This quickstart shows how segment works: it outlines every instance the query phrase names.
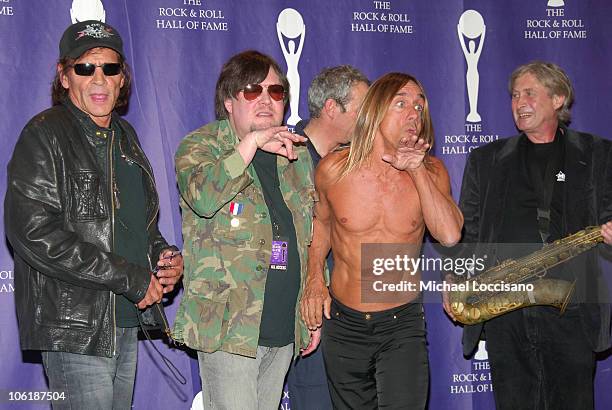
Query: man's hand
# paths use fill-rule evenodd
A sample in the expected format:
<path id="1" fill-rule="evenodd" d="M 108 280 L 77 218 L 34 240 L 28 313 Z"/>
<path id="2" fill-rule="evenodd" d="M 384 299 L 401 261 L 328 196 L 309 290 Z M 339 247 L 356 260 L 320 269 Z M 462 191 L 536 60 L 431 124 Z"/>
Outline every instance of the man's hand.
<path id="1" fill-rule="evenodd" d="M 183 272 L 183 258 L 180 252 L 167 249 L 160 253 L 158 262 L 157 263 L 157 269 L 156 276 L 163 288 L 163 293 L 169 293 L 174 289 L 174 285 L 179 281 Z"/>
<path id="2" fill-rule="evenodd" d="M 612 221 L 608 221 L 608 222 L 602 225 L 601 228 L 602 235 L 604 239 L 604 243 L 608 245 L 612 245 Z"/>
<path id="3" fill-rule="evenodd" d="M 415 170 L 421 166 L 424 158 L 430 146 L 430 145 L 415 135 L 411 137 L 404 137 L 399 142 L 399 146 L 393 154 L 384 154 L 382 158 L 383 160 L 399 170 Z"/>
<path id="4" fill-rule="evenodd" d="M 154 275 L 151 275 L 151 280 L 149 285 L 145 296 L 137 305 L 138 309 L 144 309 L 149 306 L 156 303 L 161 302 L 163 294 L 163 290 L 162 286 Z"/>
<path id="5" fill-rule="evenodd" d="M 302 318 L 310 331 L 315 331 L 322 326 L 322 318 L 323 313 L 327 319 L 331 318 L 330 314 L 331 298 L 327 288 L 322 280 L 315 279 L 313 280 L 307 280 L 305 288 L 301 298 L 300 307 Z"/>
<path id="6" fill-rule="evenodd" d="M 294 152 L 293 143 L 306 142 L 306 138 L 288 131 L 287 126 L 279 126 L 277 127 L 273 127 L 263 130 L 258 130 L 250 132 L 245 138 L 247 139 L 252 138 L 257 147 L 258 148 L 264 151 L 280 155 L 292 160 L 297 159 L 297 156 Z"/>
<path id="7" fill-rule="evenodd" d="M 300 355 L 303 357 L 308 355 L 314 352 L 317 348 L 320 342 L 321 338 L 321 328 L 318 328 L 318 329 L 314 331 L 310 331 L 310 341 L 307 347 L 306 348 L 301 350 Z"/>

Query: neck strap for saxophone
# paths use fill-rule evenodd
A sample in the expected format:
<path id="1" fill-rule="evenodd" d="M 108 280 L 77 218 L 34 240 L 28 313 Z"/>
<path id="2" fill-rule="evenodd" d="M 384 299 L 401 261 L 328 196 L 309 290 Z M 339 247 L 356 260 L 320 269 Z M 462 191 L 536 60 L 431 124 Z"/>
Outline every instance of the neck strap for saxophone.
<path id="1" fill-rule="evenodd" d="M 562 128 L 558 128 L 553 143 L 553 149 L 547 160 L 544 175 L 539 171 L 538 164 L 533 159 L 528 161 L 529 171 L 530 177 L 534 186 L 538 205 L 537 210 L 537 214 L 538 228 L 543 244 L 547 243 L 550 236 L 550 229 L 551 215 L 550 210 L 555 184 L 555 176 L 563 162 L 564 156 L 563 132 Z"/>

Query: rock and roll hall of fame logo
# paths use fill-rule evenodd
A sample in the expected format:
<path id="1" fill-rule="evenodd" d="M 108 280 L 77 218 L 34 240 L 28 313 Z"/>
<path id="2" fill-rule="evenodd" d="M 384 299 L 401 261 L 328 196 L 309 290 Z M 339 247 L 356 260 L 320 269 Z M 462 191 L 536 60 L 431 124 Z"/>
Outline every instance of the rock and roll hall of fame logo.
<path id="1" fill-rule="evenodd" d="M 460 16 L 457 28 L 457 32 L 460 44 L 467 63 L 466 82 L 469 104 L 469 112 L 466 117 L 466 121 L 472 123 L 481 122 L 481 117 L 477 110 L 478 103 L 479 83 L 478 62 L 484 45 L 486 29 L 482 15 L 475 10 L 467 10 Z"/>
<path id="2" fill-rule="evenodd" d="M 564 0 L 548 0 L 547 5 L 549 7 L 564 7 L 565 5 L 565 4 Z"/>
<path id="3" fill-rule="evenodd" d="M 78 22 L 90 20 L 95 20 L 105 22 L 105 12 L 104 7 L 101 0 L 73 0 L 70 10 L 71 20 L 73 24 Z"/>
<path id="4" fill-rule="evenodd" d="M 288 125 L 295 126 L 301 119 L 299 115 L 300 85 L 300 77 L 298 69 L 299 61 L 303 47 L 306 31 L 303 19 L 300 13 L 294 9 L 290 8 L 286 8 L 279 13 L 276 26 L 278 38 L 287 66 L 287 73 L 286 75 L 290 85 L 290 115 L 287 121 Z"/>

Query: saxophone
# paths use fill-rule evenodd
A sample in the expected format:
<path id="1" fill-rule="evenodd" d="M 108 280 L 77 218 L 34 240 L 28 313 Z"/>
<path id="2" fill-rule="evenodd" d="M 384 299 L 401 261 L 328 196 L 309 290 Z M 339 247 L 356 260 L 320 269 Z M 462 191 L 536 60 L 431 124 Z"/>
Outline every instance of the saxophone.
<path id="1" fill-rule="evenodd" d="M 520 308 L 536 305 L 550 305 L 559 309 L 563 313 L 574 289 L 574 283 L 559 279 L 545 278 L 547 270 L 568 260 L 594 247 L 604 240 L 599 226 L 592 226 L 546 245 L 542 249 L 516 260 L 509 259 L 489 269 L 477 276 L 461 281 L 456 288 L 463 290 L 449 290 L 449 299 L 451 310 L 458 321 L 464 324 L 476 324 Z M 533 285 L 533 290 L 525 291 L 482 291 L 476 290 L 479 284 L 489 285 L 502 284 L 516 284 L 523 283 L 536 278 L 528 284 Z"/>

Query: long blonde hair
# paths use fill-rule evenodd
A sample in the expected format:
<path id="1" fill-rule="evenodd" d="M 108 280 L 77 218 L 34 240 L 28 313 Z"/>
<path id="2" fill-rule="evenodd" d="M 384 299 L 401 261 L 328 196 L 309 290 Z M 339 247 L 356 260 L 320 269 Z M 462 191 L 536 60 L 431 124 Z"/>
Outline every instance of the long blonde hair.
<path id="1" fill-rule="evenodd" d="M 434 133 L 427 99 L 422 84 L 411 75 L 396 72 L 386 74 L 375 81 L 369 89 L 359 110 L 354 130 L 349 153 L 341 171 L 340 179 L 370 160 L 375 138 L 380 125 L 384 118 L 393 99 L 400 89 L 408 83 L 413 82 L 420 88 L 425 100 L 422 116 L 422 127 L 419 137 L 424 139 L 432 148 L 434 140 Z"/>

